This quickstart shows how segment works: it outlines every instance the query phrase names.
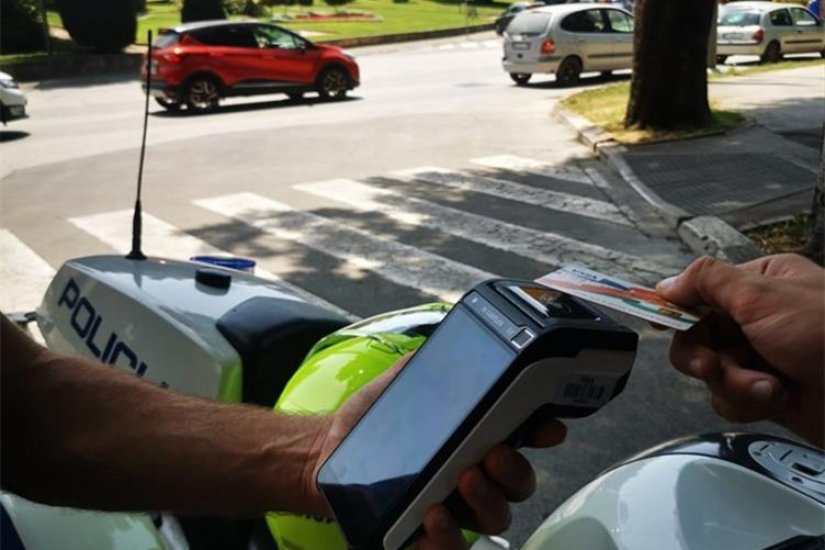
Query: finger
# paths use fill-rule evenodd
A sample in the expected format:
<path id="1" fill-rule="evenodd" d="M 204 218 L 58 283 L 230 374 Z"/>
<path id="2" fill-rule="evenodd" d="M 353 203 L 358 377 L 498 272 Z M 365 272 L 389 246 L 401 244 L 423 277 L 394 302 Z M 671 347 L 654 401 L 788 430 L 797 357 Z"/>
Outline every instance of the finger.
<path id="1" fill-rule="evenodd" d="M 509 525 L 511 518 L 509 504 L 503 492 L 494 484 L 490 481 L 479 467 L 474 467 L 464 471 L 459 479 L 458 488 L 460 494 L 470 511 L 473 519 L 471 528 L 485 534 L 497 534 L 505 530 Z"/>
<path id="2" fill-rule="evenodd" d="M 717 353 L 705 344 L 708 338 L 705 324 L 700 324 L 686 332 L 677 332 L 672 339 L 670 350 L 670 360 L 674 367 L 681 372 L 709 383 L 721 377 L 721 366 Z"/>
<path id="3" fill-rule="evenodd" d="M 754 273 L 734 267 L 709 256 L 705 256 L 695 261 L 679 275 L 660 281 L 655 288 L 663 297 L 677 304 L 690 307 L 704 304 L 728 313 L 742 325 L 743 320 L 739 314 L 743 297 L 753 296 L 757 290 L 747 288 L 757 284 L 758 279 L 754 277 Z"/>
<path id="4" fill-rule="evenodd" d="M 424 535 L 416 542 L 415 547 L 419 550 L 432 550 L 455 549 L 466 548 L 466 544 L 462 535 L 459 527 L 453 517 L 443 505 L 435 505 L 429 510 L 425 516 L 423 524 L 424 528 Z"/>
<path id="5" fill-rule="evenodd" d="M 743 367 L 735 358 L 724 353 L 720 357 L 723 376 L 711 391 L 733 406 L 753 411 L 761 415 L 773 415 L 783 408 L 787 400 L 787 393 L 782 381 L 770 373 Z"/>
<path id="6" fill-rule="evenodd" d="M 531 496 L 535 490 L 536 486 L 535 472 L 527 459 L 522 455 L 506 445 L 498 445 L 490 450 L 485 456 L 483 462 L 483 467 L 488 477 L 502 492 L 509 502 L 522 502 Z"/>
<path id="7" fill-rule="evenodd" d="M 567 433 L 567 426 L 557 419 L 547 419 L 539 422 L 532 427 L 526 442 L 527 446 L 535 448 L 545 448 L 555 446 L 560 444 L 565 440 Z"/>

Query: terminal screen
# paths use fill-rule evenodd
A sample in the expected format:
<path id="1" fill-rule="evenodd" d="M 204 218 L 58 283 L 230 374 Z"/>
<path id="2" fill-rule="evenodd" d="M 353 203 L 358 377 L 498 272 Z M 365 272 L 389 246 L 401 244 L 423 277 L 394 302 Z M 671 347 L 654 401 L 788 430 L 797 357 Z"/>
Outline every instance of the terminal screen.
<path id="1" fill-rule="evenodd" d="M 351 545 L 362 547 L 374 535 L 373 530 L 406 492 L 470 413 L 505 371 L 515 357 L 514 352 L 459 303 L 449 314 L 433 336 L 414 356 L 322 468 L 318 480 Z"/>

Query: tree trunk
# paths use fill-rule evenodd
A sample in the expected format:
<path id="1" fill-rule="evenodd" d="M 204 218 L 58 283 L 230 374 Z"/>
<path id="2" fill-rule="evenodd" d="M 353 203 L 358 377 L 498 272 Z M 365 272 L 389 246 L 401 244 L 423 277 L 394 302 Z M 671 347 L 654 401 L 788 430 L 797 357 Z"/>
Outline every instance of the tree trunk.
<path id="1" fill-rule="evenodd" d="M 665 130 L 683 127 L 700 127 L 709 123 L 711 116 L 707 93 L 707 75 L 706 64 L 709 34 L 717 0 L 697 0 L 689 2 L 678 0 L 635 0 L 634 58 L 631 91 L 626 113 L 625 127 L 643 129 L 648 128 Z"/>
<path id="2" fill-rule="evenodd" d="M 181 12 L 181 22 L 184 23 L 198 21 L 220 19 L 226 19 L 226 15 L 223 9 L 223 5 L 222 0 L 184 0 Z"/>
<path id="3" fill-rule="evenodd" d="M 820 144 L 820 169 L 817 178 L 812 206 L 811 221 L 811 231 L 807 243 L 800 252 L 806 256 L 812 259 L 820 265 L 825 265 L 825 124 L 823 124 L 823 133 Z"/>

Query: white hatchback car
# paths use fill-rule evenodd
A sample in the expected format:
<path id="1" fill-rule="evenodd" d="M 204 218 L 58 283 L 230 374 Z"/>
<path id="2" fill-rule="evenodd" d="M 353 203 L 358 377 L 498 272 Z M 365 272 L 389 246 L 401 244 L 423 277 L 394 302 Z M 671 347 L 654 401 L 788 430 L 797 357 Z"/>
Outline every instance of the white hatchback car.
<path id="1" fill-rule="evenodd" d="M 603 72 L 632 68 L 633 40 L 633 16 L 625 10 L 606 4 L 585 4 L 577 3 L 551 6 L 525 11 L 518 14 L 508 26 L 505 33 L 503 68 L 519 86 L 526 84 L 534 73 L 555 74 L 557 82 L 563 85 L 571 85 L 577 83 L 582 72 L 595 71 Z"/>
<path id="2" fill-rule="evenodd" d="M 16 119 L 27 117 L 26 109 L 27 101 L 25 96 L 12 76 L 4 72 L 0 72 L 0 121 L 4 124 L 9 121 Z"/>
<path id="3" fill-rule="evenodd" d="M 728 56 L 739 55 L 750 55 L 759 56 L 762 62 L 779 62 L 784 54 L 801 53 L 819 53 L 825 58 L 825 27 L 823 21 L 799 5 L 758 1 L 727 4 L 720 13 L 717 32 L 717 61 L 722 64 Z"/>

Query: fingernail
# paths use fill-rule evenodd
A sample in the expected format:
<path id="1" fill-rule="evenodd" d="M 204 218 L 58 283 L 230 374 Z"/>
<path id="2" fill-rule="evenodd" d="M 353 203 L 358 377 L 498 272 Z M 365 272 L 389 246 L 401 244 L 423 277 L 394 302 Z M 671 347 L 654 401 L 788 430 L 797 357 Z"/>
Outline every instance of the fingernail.
<path id="1" fill-rule="evenodd" d="M 676 280 L 679 276 L 672 276 L 661 281 L 656 285 L 656 289 L 663 291 L 669 291 L 673 287 Z"/>
<path id="2" fill-rule="evenodd" d="M 698 378 L 700 377 L 702 368 L 702 359 L 697 357 L 690 360 L 688 364 L 688 369 L 691 375 Z"/>
<path id="3" fill-rule="evenodd" d="M 751 391 L 753 396 L 760 400 L 765 401 L 769 401 L 773 396 L 773 386 L 769 381 L 765 380 L 761 380 L 752 384 Z"/>

